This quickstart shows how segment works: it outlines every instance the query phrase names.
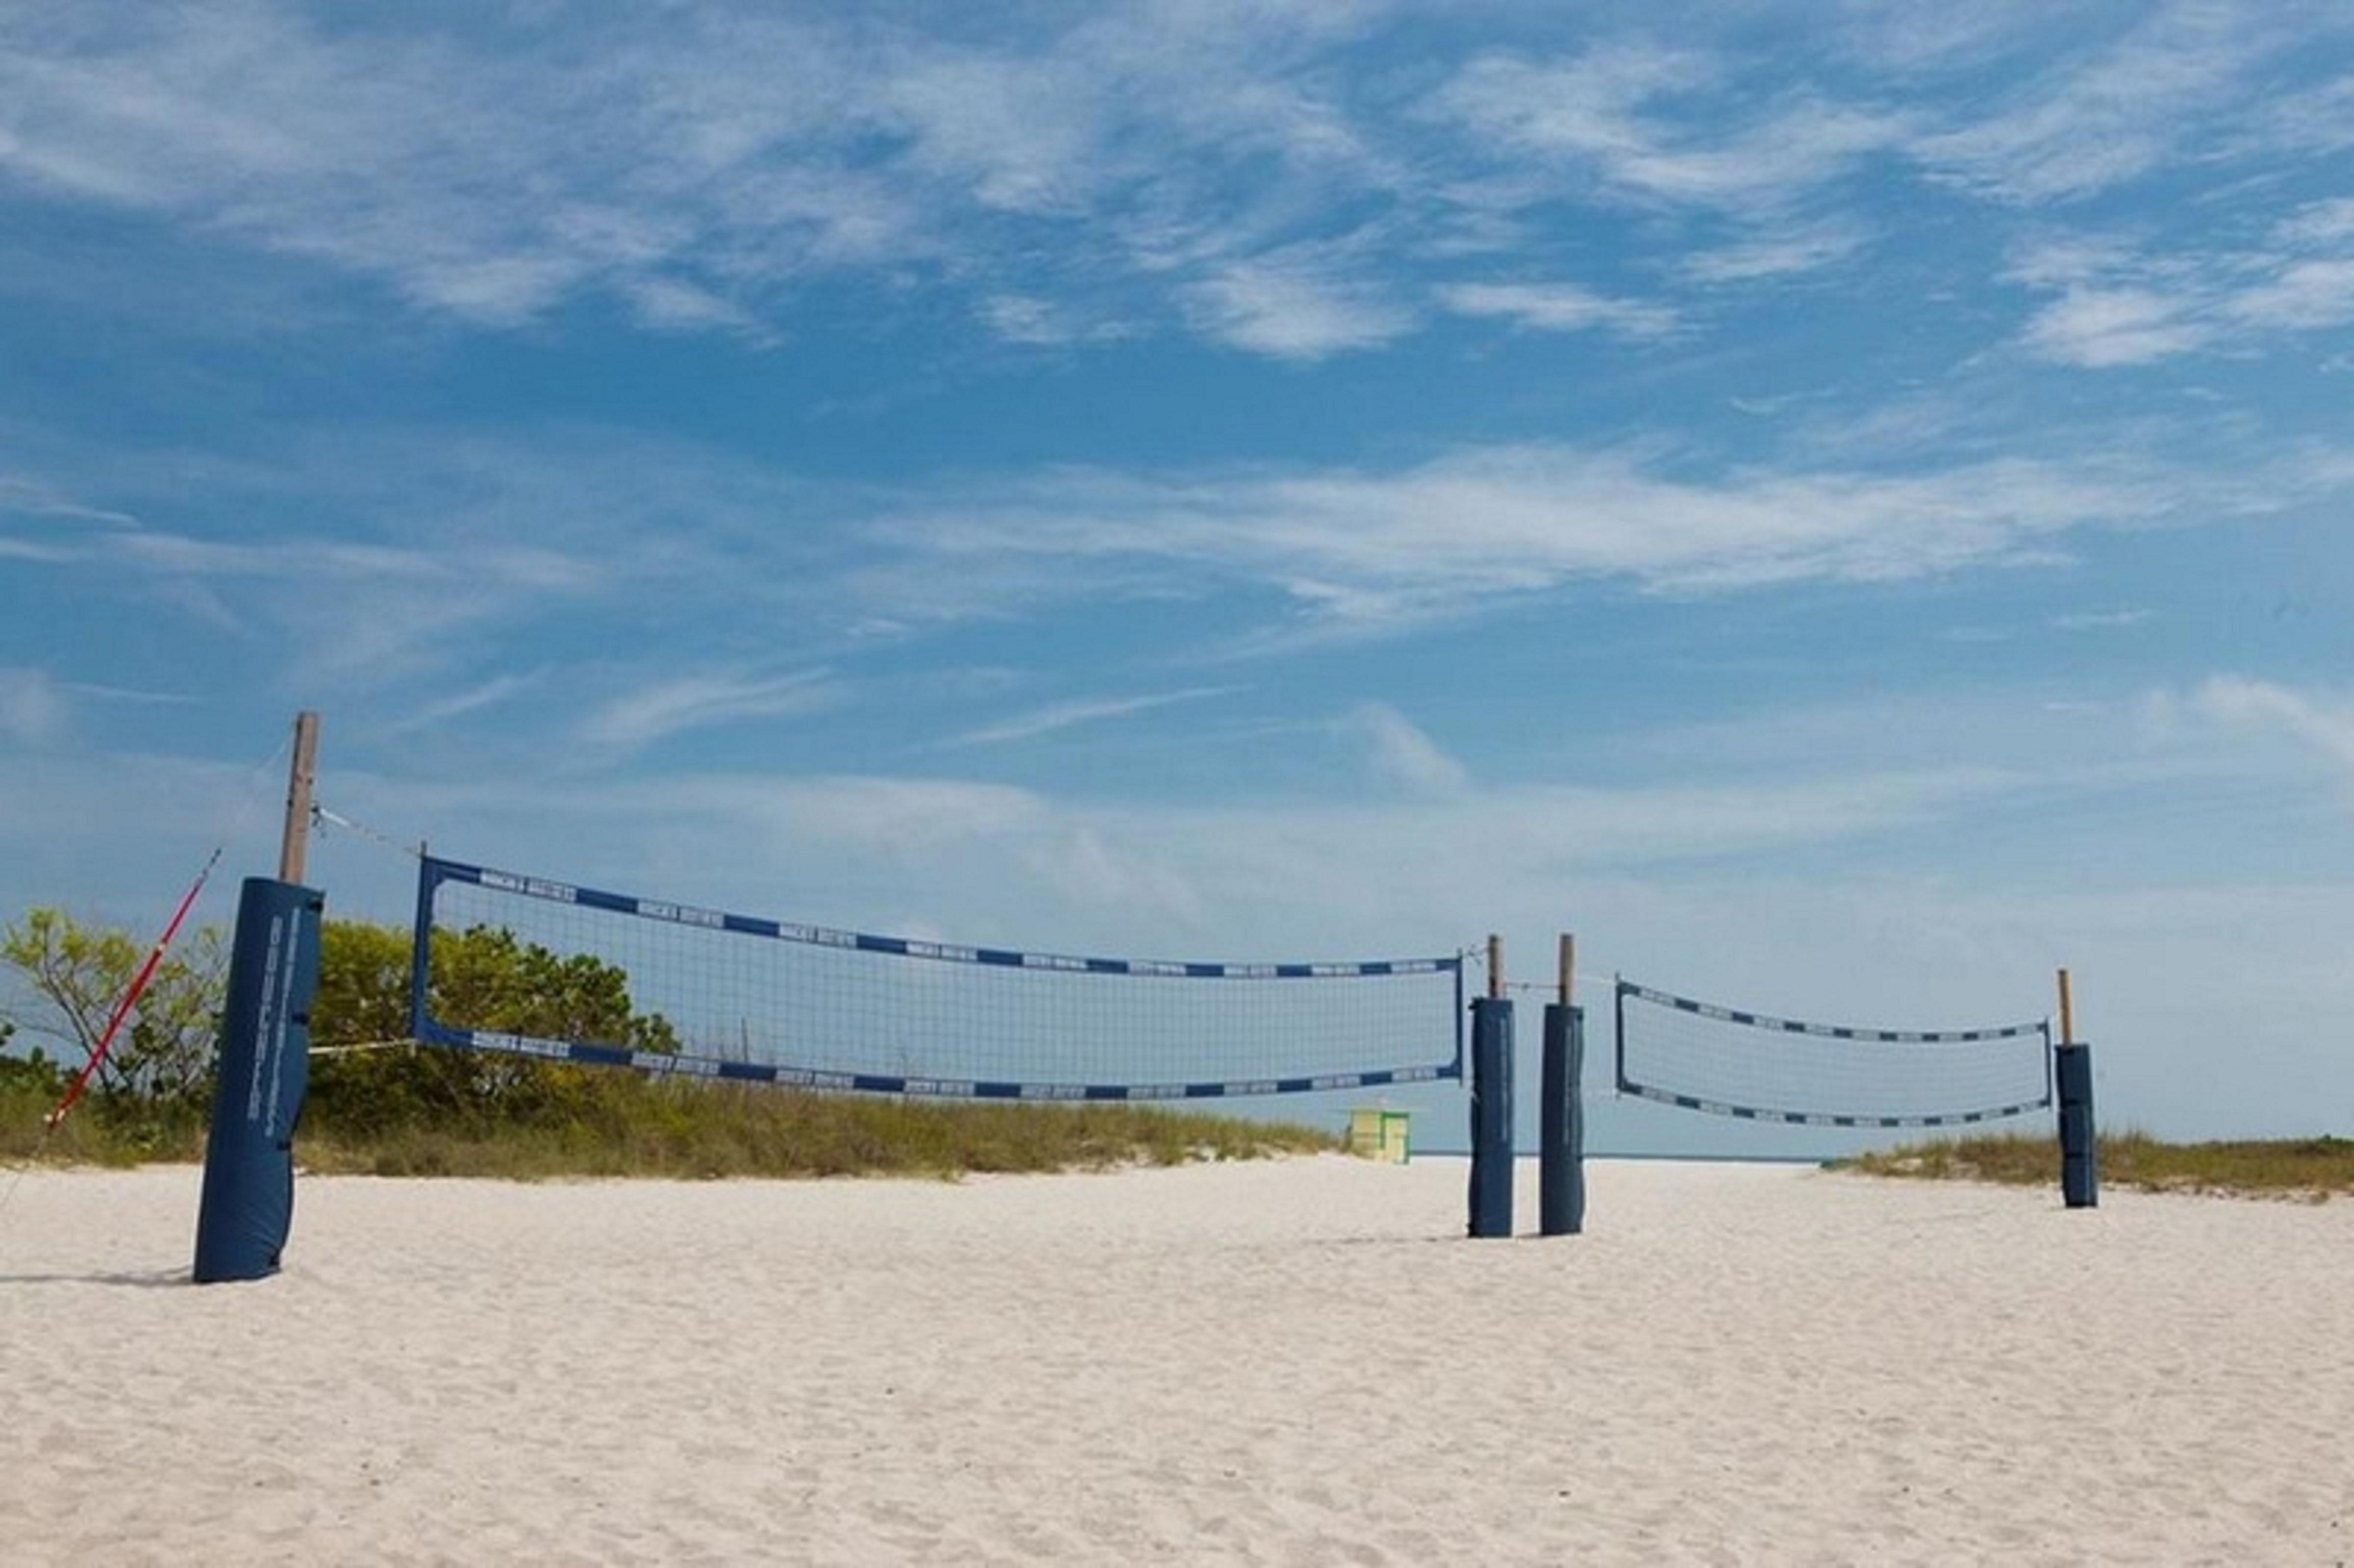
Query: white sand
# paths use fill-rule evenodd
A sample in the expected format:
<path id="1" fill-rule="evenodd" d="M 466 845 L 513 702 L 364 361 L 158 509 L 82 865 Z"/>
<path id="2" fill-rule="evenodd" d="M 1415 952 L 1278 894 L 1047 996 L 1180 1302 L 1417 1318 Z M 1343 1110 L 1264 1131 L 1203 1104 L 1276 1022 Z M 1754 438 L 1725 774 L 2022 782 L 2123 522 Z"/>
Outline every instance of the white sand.
<path id="1" fill-rule="evenodd" d="M 1584 1237 L 1461 1240 L 1465 1165 L 1435 1159 L 1399 1168 L 1325 1159 L 1105 1176 L 910 1182 L 540 1185 L 304 1179 L 286 1272 L 256 1285 L 188 1286 L 197 1172 L 29 1174 L 0 1220 L 0 1558 L 13 1563 L 657 1562 L 793 1563 L 2344 1563 L 2354 1558 L 2354 1207 L 2105 1194 L 2099 1211 L 2066 1213 L 2053 1192 L 1890 1183 L 1796 1168 L 1595 1162 Z"/>

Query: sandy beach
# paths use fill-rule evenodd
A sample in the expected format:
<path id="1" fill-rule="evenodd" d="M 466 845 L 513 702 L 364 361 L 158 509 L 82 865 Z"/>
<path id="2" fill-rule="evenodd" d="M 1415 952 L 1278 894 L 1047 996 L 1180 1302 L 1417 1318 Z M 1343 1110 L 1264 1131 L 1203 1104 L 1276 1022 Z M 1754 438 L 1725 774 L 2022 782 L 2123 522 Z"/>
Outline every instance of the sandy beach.
<path id="1" fill-rule="evenodd" d="M 2098 1211 L 2066 1213 L 2054 1192 L 1894 1183 L 1797 1167 L 1595 1161 L 1585 1236 L 1466 1241 L 1461 1160 L 1389 1167 L 1329 1157 L 1257 1164 L 960 1182 L 502 1184 L 303 1178 L 285 1272 L 253 1285 L 187 1285 L 198 1171 L 28 1173 L 0 1217 L 0 1539 L 12 1563 L 2346 1563 L 2354 1555 L 2354 1206 L 2105 1194 Z M 1533 1171 L 1523 1171 L 1522 1225 L 1534 1228 Z"/>

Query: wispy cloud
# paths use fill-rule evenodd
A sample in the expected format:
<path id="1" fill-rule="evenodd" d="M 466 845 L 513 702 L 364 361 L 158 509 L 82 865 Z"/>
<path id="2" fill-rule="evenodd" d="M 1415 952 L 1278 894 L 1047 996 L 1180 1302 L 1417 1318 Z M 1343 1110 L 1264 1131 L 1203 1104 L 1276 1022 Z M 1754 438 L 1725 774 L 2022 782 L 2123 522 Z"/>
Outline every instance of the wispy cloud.
<path id="1" fill-rule="evenodd" d="M 1460 315 L 1501 318 L 1527 330 L 1555 332 L 1601 330 L 1633 338 L 1659 337 L 1674 331 L 1679 322 L 1671 307 L 1643 301 L 1610 298 L 1569 282 L 1547 283 L 1462 283 L 1441 286 L 1437 296 L 1446 309 Z"/>
<path id="2" fill-rule="evenodd" d="M 656 681 L 605 703 L 588 716 L 579 728 L 580 738 L 591 744 L 623 748 L 637 747 L 681 732 L 747 721 L 800 715 L 816 712 L 840 700 L 842 689 L 827 672 L 814 671 L 775 675 L 706 674 Z"/>
<path id="3" fill-rule="evenodd" d="M 69 530 L 67 557 L 44 566 L 175 604 L 207 636 L 293 639 L 304 699 L 415 681 L 400 710 L 426 724 L 511 696 L 503 661 L 537 637 L 573 638 L 588 612 L 623 609 L 658 628 L 684 676 L 605 699 L 580 732 L 624 747 L 751 705 L 812 702 L 779 671 L 822 669 L 973 622 L 1052 615 L 1070 605 L 1225 599 L 1215 644 L 1175 650 L 1191 658 L 1264 654 L 1308 641 L 1401 635 L 1509 600 L 1587 584 L 1657 595 L 1729 594 L 1793 583 L 1892 581 L 2063 558 L 2088 532 L 2158 524 L 2215 525 L 2354 491 L 2349 455 L 2231 445 L 2193 454 L 2157 439 L 2105 429 L 2042 440 L 2039 456 L 1939 462 L 1936 442 L 1905 449 L 1891 467 L 1860 466 L 1802 440 L 1784 456 L 1727 464 L 1670 443 L 1469 445 L 1402 464 L 970 471 L 885 486 L 812 482 L 716 450 L 602 432 L 293 440 L 264 492 L 233 479 L 176 502 L 137 451 L 110 452 L 107 465 L 187 528 Z M 1161 700 L 1114 693 L 991 724 L 950 722 L 973 745 L 1117 715 L 1093 704 Z M 774 621 L 768 668 L 748 670 L 721 630 L 752 615 Z M 354 542 L 321 539 L 275 519 L 351 519 Z M 194 526 L 217 515 L 244 523 L 237 537 Z"/>
<path id="4" fill-rule="evenodd" d="M 2340 258 L 2287 260 L 2267 281 L 2232 294 L 2222 307 L 2230 316 L 2255 326 L 2297 331 L 2308 331 L 2338 326 L 2354 320 L 2354 253 Z"/>
<path id="5" fill-rule="evenodd" d="M 396 733 L 428 729 L 451 720 L 500 705 L 543 683 L 541 675 L 508 673 L 496 676 L 428 703 L 387 727 Z"/>
<path id="6" fill-rule="evenodd" d="M 1737 241 L 1692 253 L 1680 266 L 1685 276 L 1703 284 L 1734 284 L 1816 271 L 1841 262 L 1865 249 L 1872 242 L 1872 231 L 1853 218 L 1833 217 L 1759 226 L 1756 231 Z"/>
<path id="7" fill-rule="evenodd" d="M 1461 762 L 1443 749 L 1426 733 L 1388 704 L 1368 703 L 1358 707 L 1341 724 L 1342 730 L 1364 743 L 1376 774 L 1417 794 L 1442 795 L 1459 793 L 1469 785 L 1469 774 Z"/>
<path id="8" fill-rule="evenodd" d="M 1841 48 L 1874 65 L 1911 70 L 1975 65 L 2019 49 L 2022 38 L 2041 42 L 2034 24 L 2050 20 L 2051 8 L 2041 0 L 1979 0 L 1962 7 L 1942 0 L 1840 0 L 1838 33 Z"/>
<path id="9" fill-rule="evenodd" d="M 2336 248 L 2354 243 L 2354 197 L 2338 197 L 2309 203 L 2281 220 L 2274 228 L 2274 238 L 2284 245 L 2296 247 Z"/>
<path id="10" fill-rule="evenodd" d="M 1004 293 L 990 296 L 980 302 L 978 314 L 998 338 L 1008 343 L 1045 346 L 1109 342 L 1133 335 L 1135 329 L 1123 321 L 1101 317 L 1069 302 L 1026 293 Z"/>
<path id="11" fill-rule="evenodd" d="M 0 537 L 0 558 L 34 562 L 60 563 L 75 558 L 73 552 L 60 546 L 19 539 Z"/>
<path id="12" fill-rule="evenodd" d="M 2354 145 L 2354 75 L 2331 73 L 2317 83 L 2264 94 L 2251 111 L 2233 150 L 2256 155 L 2336 154 Z M 2303 18 L 2308 29 L 2317 34 L 2313 15 Z M 2323 13 L 2342 26 L 2343 13 Z"/>
<path id="13" fill-rule="evenodd" d="M 2234 676 L 2216 676 L 2196 688 L 2184 701 L 2189 710 L 2221 724 L 2283 733 L 2333 763 L 2354 781 L 2354 704 L 2316 696 L 2284 685 Z"/>
<path id="14" fill-rule="evenodd" d="M 1093 592 L 1102 575 L 1143 571 L 1164 587 L 1243 580 L 1279 590 L 1303 617 L 1333 631 L 1394 630 L 1502 596 L 1542 591 L 1578 578 L 1621 578 L 1655 592 L 1723 592 L 1803 580 L 1889 580 L 2045 558 L 2076 530 L 2246 514 L 2344 482 L 2327 472 L 2205 477 L 2147 454 L 2045 462 L 2014 459 L 1906 473 L 1763 467 L 1698 475 L 1626 451 L 1534 446 L 1471 449 L 1394 471 L 1333 470 L 1158 479 L 1079 471 L 907 503 L 875 524 L 875 538 L 938 577 L 987 563 L 1051 557 L 1060 567 L 1031 580 L 1064 593 Z"/>
<path id="15" fill-rule="evenodd" d="M 2204 0 L 2175 0 L 2155 8 L 2126 35 L 2090 54 L 2064 58 L 1977 124 L 1916 137 L 1910 150 L 1945 176 L 2000 200 L 2029 204 L 2079 198 L 2145 175 L 2179 155 L 2183 143 L 2203 132 L 2213 111 L 2243 102 L 2247 75 L 2297 33 L 2261 7 Z"/>
<path id="16" fill-rule="evenodd" d="M 66 728 L 69 707 L 57 683 L 43 671 L 35 668 L 0 666 L 0 736 L 25 745 L 38 745 L 57 738 Z"/>
<path id="17" fill-rule="evenodd" d="M 137 527 L 137 519 L 124 513 L 90 506 L 34 480 L 0 474 L 0 517 L 13 515 L 22 518 L 93 524 L 111 527 Z"/>
<path id="18" fill-rule="evenodd" d="M 1203 332 L 1234 345 L 1284 359 L 1316 360 L 1337 353 L 1377 347 L 1414 330 L 1416 318 L 1382 285 L 1363 275 L 1346 256 L 1323 246 L 1308 246 L 1230 262 L 1187 290 L 1193 318 Z"/>
<path id="19" fill-rule="evenodd" d="M 1522 154 L 1551 160 L 1590 175 L 1603 189 L 1628 199 L 1732 211 L 1772 212 L 1850 172 L 1861 159 L 1902 143 L 1911 134 L 1909 116 L 1840 104 L 1803 91 L 1782 98 L 1744 121 L 1725 126 L 1691 113 L 1691 106 L 1722 89 L 1731 68 L 1703 52 L 1639 44 L 1609 44 L 1564 58 L 1542 60 L 1496 54 L 1471 62 L 1454 77 L 1435 105 L 1472 132 Z"/>
<path id="20" fill-rule="evenodd" d="M 429 547 L 366 543 L 313 535 L 225 539 L 154 528 L 125 527 L 86 534 L 32 556 L 51 570 L 97 569 L 213 629 L 244 636 L 262 626 L 297 639 L 304 658 L 287 666 L 306 680 L 376 683 L 450 659 L 456 634 L 530 604 L 541 606 L 586 592 L 599 580 L 597 568 L 552 550 L 464 539 Z"/>
<path id="21" fill-rule="evenodd" d="M 2091 368 L 2141 365 L 2187 353 L 2211 340 L 2212 329 L 2200 319 L 2200 301 L 2146 289 L 2072 289 L 2057 301 L 2040 309 L 2022 335 L 2027 349 L 2040 356 Z"/>
<path id="22" fill-rule="evenodd" d="M 2052 617 L 2051 624 L 2054 629 L 2071 631 L 2094 631 L 2118 630 L 2146 623 L 2152 620 L 2154 611 L 2144 609 L 2071 612 Z"/>
<path id="23" fill-rule="evenodd" d="M 0 44 L 0 168 L 54 196 L 158 213 L 255 246 L 373 278 L 419 306 L 493 327 L 517 325 L 582 295 L 617 298 L 652 329 L 765 334 L 780 292 L 847 273 L 893 283 L 913 267 L 1001 298 L 1043 223 L 1065 230 L 1069 265 L 1204 309 L 1208 329 L 1241 345 L 1294 356 L 1380 338 L 1368 302 L 1308 320 L 1318 288 L 1276 252 L 1286 240 L 1227 186 L 1236 169 L 1279 200 L 1379 185 L 1389 177 L 1338 111 L 1287 68 L 1348 43 L 1372 13 L 1357 6 L 1116 7 L 979 42 L 852 14 L 804 18 L 722 6 L 658 16 L 509 11 L 460 28 L 409 27 L 395 17 L 332 30 L 273 5 L 194 16 L 105 3 L 37 6 Z M 1203 272 L 1169 266 L 1173 255 L 1211 263 Z"/>
<path id="24" fill-rule="evenodd" d="M 1569 207 L 1662 215 L 1659 300 L 1615 300 L 1604 330 L 1654 332 L 1677 287 L 1756 284 L 1845 262 L 1878 238 L 1847 198 L 1859 179 L 1918 170 L 1965 196 L 2027 206 L 2077 197 L 2201 154 L 2240 161 L 2338 146 L 2315 127 L 2354 122 L 2343 96 L 2302 80 L 2304 143 L 2267 118 L 2264 72 L 2328 18 L 2325 10 L 2178 0 L 2107 39 L 2009 4 L 1963 19 L 1919 6 L 1870 7 L 1842 59 L 1736 48 L 1705 27 L 1672 47 L 1622 25 L 1574 51 L 1464 46 L 1411 6 L 1141 3 L 1027 12 L 981 34 L 848 9 L 805 15 L 722 5 L 655 13 L 506 7 L 446 28 L 387 15 L 344 27 L 274 4 L 191 13 L 113 0 L 32 0 L 0 42 L 0 173 L 45 199 L 151 214 L 207 238 L 363 279 L 424 311 L 493 328 L 518 327 L 582 299 L 614 302 L 645 329 L 779 341 L 805 290 L 846 280 L 892 299 L 914 281 L 960 294 L 966 314 L 1012 344 L 1075 344 L 1181 326 L 1245 352 L 1304 362 L 1383 346 L 1417 330 L 1434 258 L 1515 251 L 1514 224 Z M 1986 112 L 1938 94 L 1994 52 L 2029 53 L 2057 39 L 2056 63 Z M 1573 325 L 1563 296 L 1470 305 L 1469 313 L 1554 331 Z M 2284 282 L 2300 302 L 2336 286 L 2316 276 Z M 1517 250 L 1522 277 L 1547 270 L 1540 247 Z"/>
<path id="25" fill-rule="evenodd" d="M 2115 236 L 2047 236 L 2019 249 L 2006 272 L 2009 279 L 2059 296 L 2037 310 L 2022 334 L 2023 346 L 2038 356 L 2093 369 L 2143 365 L 2198 351 L 2243 352 L 2280 335 L 2323 331 L 2354 321 L 2354 204 L 2335 197 L 2296 207 L 2273 223 L 2268 231 L 2239 247 L 2151 248 Z"/>
<path id="26" fill-rule="evenodd" d="M 956 745 L 996 745 L 1034 738 L 1082 726 L 1129 716 L 1177 704 L 1199 701 L 1230 693 L 1233 687 L 1213 686 L 1130 697 L 1080 700 L 1047 705 L 991 725 L 969 730 L 956 737 Z"/>

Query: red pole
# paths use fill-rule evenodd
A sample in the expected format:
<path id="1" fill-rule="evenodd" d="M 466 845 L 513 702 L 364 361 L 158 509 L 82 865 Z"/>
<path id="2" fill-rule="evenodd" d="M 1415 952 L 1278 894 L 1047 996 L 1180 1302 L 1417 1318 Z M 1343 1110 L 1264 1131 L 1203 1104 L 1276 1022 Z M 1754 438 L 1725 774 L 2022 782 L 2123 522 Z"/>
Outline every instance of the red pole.
<path id="1" fill-rule="evenodd" d="M 113 1012 L 87 1063 L 77 1075 L 60 1104 L 48 1115 L 45 1126 L 53 1130 L 61 1124 L 85 1091 L 88 1084 L 105 1058 L 119 1030 L 139 999 L 223 853 L 217 846 L 179 904 L 174 915 Z"/>

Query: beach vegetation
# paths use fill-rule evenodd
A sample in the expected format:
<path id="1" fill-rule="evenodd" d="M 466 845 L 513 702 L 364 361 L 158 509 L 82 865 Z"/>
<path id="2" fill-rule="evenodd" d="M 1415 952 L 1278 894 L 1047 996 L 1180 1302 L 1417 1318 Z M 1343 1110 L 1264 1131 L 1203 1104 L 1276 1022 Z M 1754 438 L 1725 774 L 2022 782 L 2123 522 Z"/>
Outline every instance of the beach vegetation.
<path id="1" fill-rule="evenodd" d="M 597 1080 L 608 1072 L 511 1054 L 424 1048 L 408 1043 L 411 935 L 404 928 L 330 920 L 322 926 L 319 983 L 311 1022 L 313 1066 L 307 1118 L 311 1129 L 349 1139 L 372 1139 L 418 1126 L 470 1131 L 563 1120 L 600 1102 Z M 634 1008 L 625 970 L 585 954 L 564 957 L 500 928 L 481 926 L 461 932 L 435 932 L 436 1013 L 466 1019 L 476 1028 L 542 1038 L 595 1041 L 662 1054 L 677 1054 L 680 1041 L 667 1019 Z"/>
<path id="2" fill-rule="evenodd" d="M 2099 1135 L 2096 1164 L 2103 1185 L 2147 1192 L 2249 1195 L 2325 1201 L 2335 1194 L 2354 1194 L 2354 1139 L 2325 1135 L 2297 1139 L 2168 1143 L 2135 1128 Z M 2013 1134 L 1919 1141 L 1835 1162 L 1841 1168 L 1878 1176 L 2057 1186 L 2061 1159 L 2055 1138 Z"/>
<path id="3" fill-rule="evenodd" d="M 686 1179 L 1034 1172 L 1334 1150 L 1340 1140 L 1321 1129 L 1140 1105 L 983 1103 L 809 1092 L 421 1046 L 408 1038 L 410 933 L 398 927 L 329 920 L 322 926 L 319 988 L 311 1012 L 313 1077 L 294 1150 L 302 1169 L 322 1171 L 527 1179 L 642 1176 Z M 150 1025 L 143 1021 L 154 984 L 126 1024 L 131 1034 L 168 1024 L 183 1051 L 202 1036 L 196 1074 L 101 1070 L 85 1113 L 48 1132 L 42 1127 L 69 1074 L 42 1051 L 0 1056 L 0 1157 L 115 1165 L 201 1159 L 227 967 L 222 933 L 208 929 Z M 591 958 L 561 956 L 492 927 L 436 934 L 437 1008 L 481 1028 L 546 1037 L 609 1041 L 663 1055 L 680 1051 L 674 1026 L 632 1002 L 625 971 Z M 21 949 L 29 959 L 69 950 L 79 962 L 28 970 L 12 926 L 3 955 L 27 973 L 40 999 L 28 1031 L 64 1044 L 77 1070 L 132 976 L 139 952 L 131 936 L 52 916 Z M 42 973 L 71 979 L 43 988 Z"/>
<path id="4" fill-rule="evenodd" d="M 81 919 L 54 907 L 35 907 L 0 931 L 0 956 L 25 981 L 6 1008 L 12 1031 L 58 1048 L 70 1073 L 79 1074 L 98 1058 L 92 1079 L 92 1115 L 110 1123 L 116 1139 L 159 1152 L 201 1130 L 209 1105 L 211 1074 L 229 947 L 218 927 L 194 930 L 157 961 L 135 1007 L 122 1017 L 102 1058 L 97 1056 L 120 1004 L 151 952 L 127 930 Z M 37 1060 L 49 1061 L 41 1044 L 35 1045 Z"/>

